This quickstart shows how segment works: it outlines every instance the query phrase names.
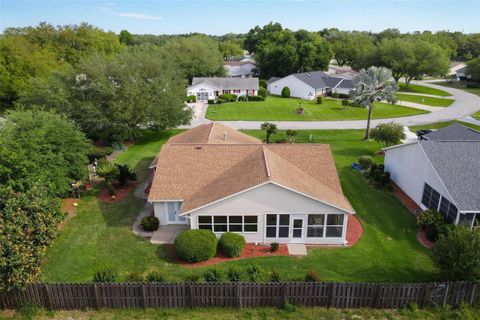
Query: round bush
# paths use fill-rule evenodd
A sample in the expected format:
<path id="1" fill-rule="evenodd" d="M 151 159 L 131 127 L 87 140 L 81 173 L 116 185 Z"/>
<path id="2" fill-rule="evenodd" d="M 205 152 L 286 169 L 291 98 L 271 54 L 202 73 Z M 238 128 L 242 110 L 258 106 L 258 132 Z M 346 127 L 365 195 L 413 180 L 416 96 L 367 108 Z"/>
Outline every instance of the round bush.
<path id="1" fill-rule="evenodd" d="M 371 167 L 373 163 L 373 161 L 372 157 L 371 157 L 367 155 L 363 156 L 360 156 L 358 160 L 359 163 L 363 170 L 369 170 Z"/>
<path id="2" fill-rule="evenodd" d="M 322 104 L 323 102 L 323 97 L 321 96 L 317 96 L 316 101 L 317 104 Z"/>
<path id="3" fill-rule="evenodd" d="M 203 261 L 213 258 L 215 256 L 217 245 L 217 239 L 214 233 L 209 230 L 185 230 L 177 236 L 174 243 L 177 256 L 181 259 L 191 263 Z"/>
<path id="4" fill-rule="evenodd" d="M 258 95 L 264 97 L 262 98 L 266 98 L 268 93 L 267 91 L 268 90 L 262 87 L 260 87 L 258 91 Z"/>
<path id="5" fill-rule="evenodd" d="M 439 228 L 438 226 L 430 225 L 425 228 L 425 232 L 426 238 L 430 241 L 434 242 L 438 240 L 439 234 Z"/>
<path id="6" fill-rule="evenodd" d="M 444 219 L 442 215 L 438 212 L 436 210 L 430 209 L 422 212 L 418 215 L 417 220 L 417 224 L 422 227 L 426 229 L 429 227 L 434 227 L 438 228 L 440 225 L 444 223 Z"/>
<path id="7" fill-rule="evenodd" d="M 289 87 L 284 87 L 281 92 L 282 99 L 283 98 L 289 98 L 290 96 L 290 91 Z"/>
<path id="8" fill-rule="evenodd" d="M 235 233 L 229 232 L 225 232 L 227 233 L 223 233 L 220 239 L 219 243 L 220 247 L 225 255 L 230 258 L 235 257 L 239 257 L 244 246 L 245 246 L 246 242 L 243 236 Z"/>
<path id="9" fill-rule="evenodd" d="M 150 232 L 155 231 L 158 229 L 159 225 L 159 219 L 154 216 L 146 216 L 148 217 L 144 217 L 141 221 L 141 226 L 143 230 Z"/>
<path id="10" fill-rule="evenodd" d="M 187 96 L 187 102 L 192 103 L 196 102 L 196 96 L 194 95 L 189 95 L 191 96 Z"/>

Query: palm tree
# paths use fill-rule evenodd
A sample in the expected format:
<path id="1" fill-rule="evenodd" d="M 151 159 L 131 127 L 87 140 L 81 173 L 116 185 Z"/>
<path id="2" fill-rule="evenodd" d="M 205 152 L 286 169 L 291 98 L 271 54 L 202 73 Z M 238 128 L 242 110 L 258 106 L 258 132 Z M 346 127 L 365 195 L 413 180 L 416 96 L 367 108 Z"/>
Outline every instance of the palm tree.
<path id="1" fill-rule="evenodd" d="M 261 124 L 261 130 L 265 130 L 266 132 L 266 142 L 268 145 L 270 138 L 271 134 L 276 133 L 277 127 L 277 125 L 273 123 L 267 122 L 265 122 Z"/>
<path id="2" fill-rule="evenodd" d="M 354 79 L 355 88 L 353 94 L 353 102 L 358 105 L 368 108 L 368 115 L 366 131 L 364 140 L 368 140 L 370 137 L 370 125 L 374 102 L 379 101 L 386 101 L 394 103 L 396 101 L 394 95 L 398 88 L 392 75 L 392 71 L 387 68 L 383 67 L 370 66 L 367 70 L 362 69 Z"/>

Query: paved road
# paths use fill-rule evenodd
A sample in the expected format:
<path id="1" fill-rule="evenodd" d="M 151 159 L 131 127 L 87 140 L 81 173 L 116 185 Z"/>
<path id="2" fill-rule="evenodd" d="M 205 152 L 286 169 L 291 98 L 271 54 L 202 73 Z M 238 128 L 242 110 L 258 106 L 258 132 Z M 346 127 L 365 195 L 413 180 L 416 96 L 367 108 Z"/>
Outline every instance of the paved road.
<path id="1" fill-rule="evenodd" d="M 465 118 L 472 114 L 480 111 L 480 97 L 471 93 L 458 89 L 450 88 L 429 83 L 422 81 L 412 81 L 412 83 L 439 89 L 449 92 L 455 100 L 453 104 L 445 108 L 439 108 L 431 113 L 406 117 L 383 119 L 372 120 L 371 124 L 372 128 L 381 123 L 392 122 L 400 123 L 404 126 L 413 126 L 448 121 Z M 271 121 L 277 124 L 279 129 L 352 129 L 362 129 L 366 127 L 366 120 L 343 120 L 339 121 Z M 218 121 L 224 124 L 237 129 L 258 129 L 263 121 Z M 192 120 L 191 127 L 193 127 L 210 121 L 200 115 L 197 119 Z M 201 108 L 200 114 L 204 114 L 206 107 Z"/>

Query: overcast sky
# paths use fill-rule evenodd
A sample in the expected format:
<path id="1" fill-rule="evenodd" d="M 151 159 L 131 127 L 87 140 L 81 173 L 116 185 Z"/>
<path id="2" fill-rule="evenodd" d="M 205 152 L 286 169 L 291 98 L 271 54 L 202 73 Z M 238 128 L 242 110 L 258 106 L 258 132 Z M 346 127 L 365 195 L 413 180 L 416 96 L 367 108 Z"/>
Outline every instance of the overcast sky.
<path id="1" fill-rule="evenodd" d="M 54 24 L 71 24 L 86 22 L 105 29 L 117 32 L 125 28 L 132 33 L 146 34 L 172 34 L 196 32 L 219 35 L 231 32 L 244 33 L 256 25 L 263 25 L 271 21 L 278 22 L 294 31 L 301 28 L 314 31 L 334 27 L 344 30 L 355 30 L 380 31 L 387 28 L 397 28 L 404 32 L 411 32 L 419 30 L 439 30 L 462 31 L 469 33 L 480 32 L 480 0 L 460 1 L 444 1 L 426 0 L 422 1 L 392 0 L 362 1 L 364 0 L 336 1 L 308 0 L 271 0 L 257 1 L 239 0 L 209 1 L 205 0 L 187 1 L 180 0 L 172 1 L 157 0 L 143 1 L 129 1 L 123 0 L 111 1 L 59 0 L 55 1 L 33 0 L 26 1 L 18 0 L 0 0 L 0 30 L 10 27 L 34 25 L 44 21 Z"/>

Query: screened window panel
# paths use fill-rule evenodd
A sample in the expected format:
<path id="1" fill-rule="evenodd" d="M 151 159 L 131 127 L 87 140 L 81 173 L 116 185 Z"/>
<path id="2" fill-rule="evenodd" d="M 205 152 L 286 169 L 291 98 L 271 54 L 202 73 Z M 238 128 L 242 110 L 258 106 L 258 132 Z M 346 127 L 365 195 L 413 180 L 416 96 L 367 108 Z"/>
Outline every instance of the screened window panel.
<path id="1" fill-rule="evenodd" d="M 327 226 L 326 231 L 326 237 L 333 238 L 338 238 L 342 237 L 343 227 L 335 227 Z"/>
<path id="2" fill-rule="evenodd" d="M 332 225 L 339 226 L 343 225 L 343 223 L 344 215 L 340 214 L 329 214 L 327 217 L 327 225 Z"/>
<path id="3" fill-rule="evenodd" d="M 275 214 L 269 214 L 267 215 L 266 224 L 269 225 L 276 225 L 277 223 L 277 215 Z"/>
<path id="4" fill-rule="evenodd" d="M 309 214 L 308 217 L 308 225 L 319 225 L 323 226 L 325 221 L 325 215 L 321 214 Z"/>

